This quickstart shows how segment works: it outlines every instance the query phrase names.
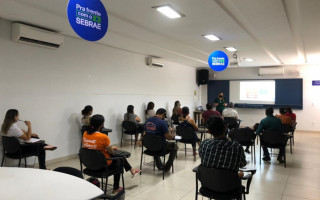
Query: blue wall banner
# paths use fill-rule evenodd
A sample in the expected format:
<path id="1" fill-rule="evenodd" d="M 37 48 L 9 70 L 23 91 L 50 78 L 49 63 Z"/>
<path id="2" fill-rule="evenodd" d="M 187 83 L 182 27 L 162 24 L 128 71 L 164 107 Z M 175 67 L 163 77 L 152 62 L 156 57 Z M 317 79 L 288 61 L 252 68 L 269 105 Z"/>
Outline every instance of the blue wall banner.
<path id="1" fill-rule="evenodd" d="M 227 54 L 222 51 L 213 51 L 215 52 L 211 53 L 208 59 L 208 63 L 211 69 L 215 71 L 222 71 L 227 68 L 228 64 L 229 64 L 229 60 Z"/>
<path id="2" fill-rule="evenodd" d="M 106 10 L 104 6 L 100 0 L 70 0 L 67 7 L 67 13 L 70 25 L 77 34 L 82 38 L 89 41 L 95 41 L 99 40 L 104 37 L 107 31 L 108 27 L 108 16 Z"/>

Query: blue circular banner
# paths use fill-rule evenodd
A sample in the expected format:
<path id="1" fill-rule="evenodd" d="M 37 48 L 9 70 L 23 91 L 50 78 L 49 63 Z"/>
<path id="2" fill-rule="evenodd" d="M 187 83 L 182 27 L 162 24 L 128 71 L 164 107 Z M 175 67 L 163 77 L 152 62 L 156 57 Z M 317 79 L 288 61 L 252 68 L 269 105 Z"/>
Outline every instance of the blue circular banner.
<path id="1" fill-rule="evenodd" d="M 211 69 L 215 71 L 222 71 L 227 68 L 228 64 L 229 64 L 229 60 L 227 54 L 222 51 L 213 51 L 215 52 L 211 53 L 208 59 L 208 63 Z"/>
<path id="2" fill-rule="evenodd" d="M 68 4 L 67 11 L 69 22 L 74 31 L 82 38 L 89 41 L 95 41 L 99 40 L 104 37 L 107 31 L 108 27 L 108 16 L 106 10 L 104 6 L 100 0 L 70 0 Z"/>

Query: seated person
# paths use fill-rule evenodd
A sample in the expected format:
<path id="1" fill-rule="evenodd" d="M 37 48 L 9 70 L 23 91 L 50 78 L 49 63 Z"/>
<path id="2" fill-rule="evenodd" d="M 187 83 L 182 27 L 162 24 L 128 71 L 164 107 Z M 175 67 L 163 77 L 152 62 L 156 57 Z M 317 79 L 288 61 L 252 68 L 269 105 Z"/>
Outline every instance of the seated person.
<path id="1" fill-rule="evenodd" d="M 93 108 L 93 107 L 89 105 L 87 105 L 81 112 L 83 117 L 81 118 L 81 122 L 83 126 L 86 125 L 84 126 L 89 126 L 90 124 L 89 125 L 91 114 L 92 116 Z"/>
<path id="2" fill-rule="evenodd" d="M 235 131 L 239 131 L 239 133 L 242 133 L 242 131 L 246 131 L 250 130 L 250 133 L 253 133 L 251 134 L 252 136 L 252 140 L 255 140 L 256 136 L 255 132 L 257 129 L 259 125 L 259 123 L 255 123 L 253 127 L 249 127 L 241 128 L 234 130 Z M 232 139 L 233 141 L 234 137 L 234 133 L 233 131 L 231 132 L 229 134 L 230 139 Z M 250 154 L 249 147 L 250 146 L 246 146 L 245 152 L 249 154 Z"/>
<path id="3" fill-rule="evenodd" d="M 266 117 L 263 119 L 261 121 L 257 129 L 256 133 L 257 135 L 261 133 L 265 130 L 277 131 L 281 132 L 281 120 L 273 115 L 274 111 L 272 107 L 267 107 L 265 112 L 267 117 Z M 264 156 L 262 159 L 265 161 L 270 161 L 270 155 L 268 151 L 267 147 L 262 146 L 263 152 L 264 152 Z M 279 154 L 277 160 L 281 163 L 283 163 L 284 162 L 282 158 L 285 152 L 283 151 L 286 149 L 280 149 Z"/>
<path id="4" fill-rule="evenodd" d="M 279 110 L 280 115 L 276 115 L 274 116 L 280 119 L 282 124 L 286 124 L 291 126 L 292 125 L 291 122 L 291 117 L 286 115 L 284 114 L 286 114 L 285 109 L 284 107 L 280 107 Z"/>
<path id="5" fill-rule="evenodd" d="M 141 118 L 135 114 L 134 113 L 134 106 L 132 105 L 128 105 L 127 108 L 127 112 L 124 116 L 124 121 L 129 121 L 137 123 L 137 133 L 135 135 L 135 143 L 138 145 L 140 145 L 140 141 L 138 140 L 139 136 L 140 135 L 138 134 L 143 132 L 143 126 L 138 123 L 141 122 Z"/>
<path id="6" fill-rule="evenodd" d="M 175 101 L 173 110 L 172 111 L 172 117 L 171 117 L 174 123 L 179 124 L 180 116 L 181 118 L 182 112 L 181 105 L 179 101 Z"/>
<path id="7" fill-rule="evenodd" d="M 154 109 L 155 105 L 153 102 L 149 102 L 147 106 L 146 113 L 146 119 L 150 118 L 151 117 L 155 116 L 155 114 L 156 114 Z"/>
<path id="8" fill-rule="evenodd" d="M 9 109 L 6 114 L 4 121 L 1 128 L 2 135 L 8 137 L 14 137 L 18 138 L 19 142 L 22 143 L 31 139 L 31 137 L 38 138 L 38 135 L 33 133 L 32 132 L 31 122 L 29 121 L 24 121 L 28 128 L 27 131 L 21 129 L 17 124 L 18 121 L 22 121 L 23 120 L 19 120 L 19 114 L 18 110 L 14 109 Z M 46 155 L 45 150 L 55 150 L 57 147 L 43 143 L 39 143 L 35 144 L 31 144 L 26 146 L 21 146 L 21 149 L 23 153 L 37 153 L 37 152 L 40 154 L 38 155 L 39 167 L 41 169 L 46 169 Z M 39 149 L 39 153 L 38 151 L 38 147 Z"/>
<path id="9" fill-rule="evenodd" d="M 114 150 L 118 150 L 118 147 L 114 146 L 111 145 L 111 141 L 107 135 L 100 132 L 101 129 L 104 125 L 104 117 L 101 115 L 95 115 L 90 118 L 90 126 L 83 136 L 83 148 L 91 149 L 101 151 L 106 158 L 110 158 L 113 154 Z M 131 167 L 131 166 L 125 158 L 124 159 L 124 169 L 131 172 L 132 176 L 133 177 L 139 173 L 141 171 Z M 113 194 L 118 192 L 123 189 L 119 187 L 120 177 L 120 173 L 114 175 L 114 179 Z M 121 161 L 119 160 L 107 160 L 108 169 L 116 169 L 121 167 Z"/>
<path id="10" fill-rule="evenodd" d="M 226 127 L 222 118 L 214 116 L 214 117 L 209 118 L 208 123 L 209 132 L 213 135 L 214 139 L 207 139 L 202 142 L 199 149 L 199 155 L 201 158 L 201 163 L 203 166 L 221 169 L 233 170 L 238 172 L 240 167 L 244 167 L 247 163 L 245 157 L 244 151 L 241 145 L 235 141 L 231 141 L 227 139 L 225 133 Z M 239 172 L 239 177 L 243 177 L 243 172 Z"/>
<path id="11" fill-rule="evenodd" d="M 180 124 L 181 126 L 192 127 L 195 132 L 194 133 L 194 140 L 192 141 L 193 155 L 195 156 L 197 155 L 196 148 L 196 144 L 198 141 L 198 145 L 200 145 L 200 140 L 197 135 L 196 131 L 198 130 L 198 127 L 195 122 L 191 117 L 190 119 L 189 112 L 189 108 L 187 107 L 183 107 L 182 110 L 182 115 Z"/>
<path id="12" fill-rule="evenodd" d="M 164 120 L 166 117 L 166 110 L 162 108 L 159 108 L 156 112 L 155 116 L 148 119 L 145 124 L 145 134 L 154 134 L 158 136 L 163 137 L 164 140 L 172 140 L 175 138 L 175 134 L 172 134 L 168 127 L 168 125 Z M 170 152 L 168 162 L 163 165 L 161 160 L 159 156 L 155 156 L 154 159 L 156 163 L 157 169 L 162 170 L 169 171 L 172 165 L 177 153 L 177 144 L 172 142 L 168 142 L 167 145 L 166 152 Z"/>
<path id="13" fill-rule="evenodd" d="M 224 117 L 228 117 L 232 118 L 239 119 L 239 117 L 238 112 L 234 109 L 234 105 L 233 102 L 230 102 L 228 106 L 228 108 L 224 109 L 222 112 L 222 116 Z"/>
<path id="14" fill-rule="evenodd" d="M 221 114 L 217 111 L 213 110 L 213 105 L 211 103 L 207 103 L 206 106 L 207 110 L 202 113 L 202 124 L 205 124 L 208 119 L 212 116 L 216 116 L 221 117 Z"/>
<path id="15" fill-rule="evenodd" d="M 289 105 L 286 109 L 286 116 L 290 116 L 292 121 L 291 125 L 292 124 L 295 124 L 296 122 L 296 114 L 292 112 L 292 110 L 290 106 Z"/>

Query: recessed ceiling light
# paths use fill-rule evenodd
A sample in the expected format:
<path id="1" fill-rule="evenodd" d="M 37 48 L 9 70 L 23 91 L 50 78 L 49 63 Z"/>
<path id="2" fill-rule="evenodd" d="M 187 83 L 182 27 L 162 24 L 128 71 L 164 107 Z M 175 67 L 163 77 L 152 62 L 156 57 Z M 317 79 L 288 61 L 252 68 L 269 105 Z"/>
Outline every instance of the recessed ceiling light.
<path id="1" fill-rule="evenodd" d="M 212 41 L 215 41 L 220 40 L 218 37 L 212 34 L 208 35 L 204 35 L 204 37 Z"/>
<path id="2" fill-rule="evenodd" d="M 161 13 L 169 18 L 173 19 L 176 18 L 180 18 L 185 15 L 183 15 L 179 13 L 175 10 L 169 5 L 163 5 L 165 6 L 152 7 L 154 8 Z"/>
<path id="3" fill-rule="evenodd" d="M 233 52 L 237 51 L 237 49 L 233 47 L 224 47 L 229 51 Z"/>
<path id="4" fill-rule="evenodd" d="M 251 58 L 244 58 L 245 61 L 249 62 L 253 62 L 254 60 Z"/>

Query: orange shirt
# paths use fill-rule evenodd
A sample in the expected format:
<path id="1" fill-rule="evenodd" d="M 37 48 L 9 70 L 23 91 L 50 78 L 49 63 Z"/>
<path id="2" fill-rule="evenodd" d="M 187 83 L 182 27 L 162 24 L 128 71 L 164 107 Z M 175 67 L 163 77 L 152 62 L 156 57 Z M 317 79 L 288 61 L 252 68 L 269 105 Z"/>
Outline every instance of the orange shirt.
<path id="1" fill-rule="evenodd" d="M 276 117 L 280 118 L 282 123 L 283 124 L 287 124 L 291 125 L 291 117 L 284 115 L 276 115 Z"/>
<path id="2" fill-rule="evenodd" d="M 106 148 L 111 145 L 111 143 L 109 137 L 105 134 L 98 132 L 92 133 L 94 134 L 88 134 L 86 131 L 83 135 L 83 148 L 98 150 L 102 152 L 106 158 L 110 158 L 111 157 Z M 107 160 L 107 164 L 109 165 L 113 162 L 111 160 Z"/>

